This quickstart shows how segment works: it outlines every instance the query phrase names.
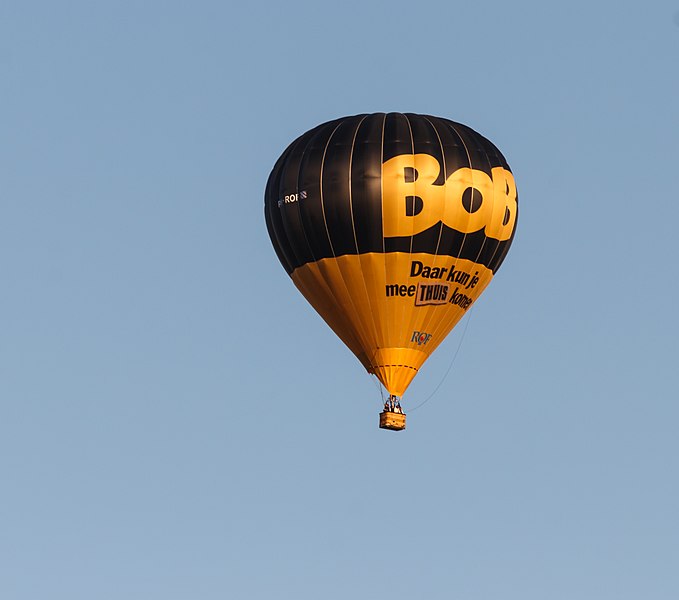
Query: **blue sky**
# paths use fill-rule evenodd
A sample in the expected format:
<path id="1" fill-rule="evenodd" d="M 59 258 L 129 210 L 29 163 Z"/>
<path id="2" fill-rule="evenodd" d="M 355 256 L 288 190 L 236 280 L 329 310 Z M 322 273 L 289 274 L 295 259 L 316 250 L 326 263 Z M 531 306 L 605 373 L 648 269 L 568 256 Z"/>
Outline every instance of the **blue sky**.
<path id="1" fill-rule="evenodd" d="M 0 8 L 0 298 L 0 597 L 16 600 L 40 599 L 391 598 L 490 600 L 673 600 L 679 597 L 677 342 L 677 160 L 679 156 L 679 2 L 388 2 L 223 3 L 219 2 L 5 2 Z M 263 220 L 263 190 L 274 161 L 292 139 L 319 123 L 345 115 L 376 111 L 424 112 L 466 123 L 495 142 L 514 169 L 521 212 L 516 239 L 502 268 L 471 314 L 464 337 L 459 327 L 422 370 L 404 398 L 406 410 L 435 395 L 408 416 L 408 431 L 398 435 L 376 428 L 381 396 L 373 381 L 300 296 L 275 258 Z"/>

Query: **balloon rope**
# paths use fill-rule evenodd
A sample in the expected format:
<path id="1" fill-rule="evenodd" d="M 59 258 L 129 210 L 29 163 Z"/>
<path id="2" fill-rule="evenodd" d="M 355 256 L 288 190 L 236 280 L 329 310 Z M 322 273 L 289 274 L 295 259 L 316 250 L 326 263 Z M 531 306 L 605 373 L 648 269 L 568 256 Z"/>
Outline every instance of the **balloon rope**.
<path id="1" fill-rule="evenodd" d="M 473 305 L 470 309 L 459 343 L 446 372 L 437 386 L 429 396 L 421 403 L 413 408 L 407 410 L 410 413 L 418 409 L 428 402 L 437 392 L 445 381 L 451 370 L 454 364 L 463 342 L 473 313 Z"/>
<path id="2" fill-rule="evenodd" d="M 381 398 L 381 405 L 384 405 L 385 401 L 384 392 L 383 386 L 382 385 L 374 374 L 370 374 L 370 378 L 379 390 Z"/>

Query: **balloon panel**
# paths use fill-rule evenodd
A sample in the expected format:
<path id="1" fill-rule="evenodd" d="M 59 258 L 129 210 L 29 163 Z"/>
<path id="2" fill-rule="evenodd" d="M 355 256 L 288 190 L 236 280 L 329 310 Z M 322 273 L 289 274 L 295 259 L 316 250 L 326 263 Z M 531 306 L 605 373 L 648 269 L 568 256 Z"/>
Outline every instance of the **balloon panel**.
<path id="1" fill-rule="evenodd" d="M 302 266 L 294 271 L 292 279 L 309 302 L 366 367 L 379 378 L 389 392 L 401 396 L 423 363 L 444 339 L 486 287 L 492 277 L 491 270 L 467 260 L 448 257 L 435 257 L 429 254 L 384 253 L 368 253 L 321 260 Z"/>

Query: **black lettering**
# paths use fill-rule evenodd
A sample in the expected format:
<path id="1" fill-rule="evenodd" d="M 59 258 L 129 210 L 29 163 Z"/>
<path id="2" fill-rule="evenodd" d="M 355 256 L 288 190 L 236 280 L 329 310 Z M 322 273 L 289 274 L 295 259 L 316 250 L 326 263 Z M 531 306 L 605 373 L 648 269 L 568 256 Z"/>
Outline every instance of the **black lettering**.
<path id="1" fill-rule="evenodd" d="M 474 288 L 479 281 L 481 279 L 476 275 L 478 275 L 478 271 L 477 270 L 475 274 L 472 278 L 470 282 L 466 287 L 465 289 Z"/>
<path id="2" fill-rule="evenodd" d="M 470 277 L 468 273 L 460 271 L 459 270 L 456 274 L 455 281 L 456 283 L 460 283 L 464 286 L 468 281 Z"/>
<path id="3" fill-rule="evenodd" d="M 461 288 L 456 287 L 451 296 L 449 303 L 460 306 L 464 310 L 471 306 L 473 299 L 457 291 Z"/>

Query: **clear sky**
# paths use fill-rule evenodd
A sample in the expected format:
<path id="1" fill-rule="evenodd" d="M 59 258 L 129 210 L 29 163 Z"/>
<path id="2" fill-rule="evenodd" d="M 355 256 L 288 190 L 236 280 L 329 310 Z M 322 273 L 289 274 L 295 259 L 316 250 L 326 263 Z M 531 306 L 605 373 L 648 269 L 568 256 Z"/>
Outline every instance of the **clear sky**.
<path id="1" fill-rule="evenodd" d="M 40 2 L 7 0 L 0 7 L 0 595 L 9 600 L 381 599 L 542 600 L 676 600 L 679 596 L 679 453 L 677 225 L 679 221 L 679 0 L 538 2 L 355 1 L 330 2 Z M 495 142 L 515 172 L 521 213 L 514 247 L 486 293 L 473 308 L 464 338 L 457 329 L 422 370 L 404 398 L 406 410 L 435 395 L 408 416 L 408 430 L 398 434 L 377 429 L 380 393 L 362 367 L 299 295 L 274 255 L 263 219 L 263 190 L 273 163 L 290 141 L 316 124 L 345 115 L 381 110 L 434 114 L 467 124 Z"/>

